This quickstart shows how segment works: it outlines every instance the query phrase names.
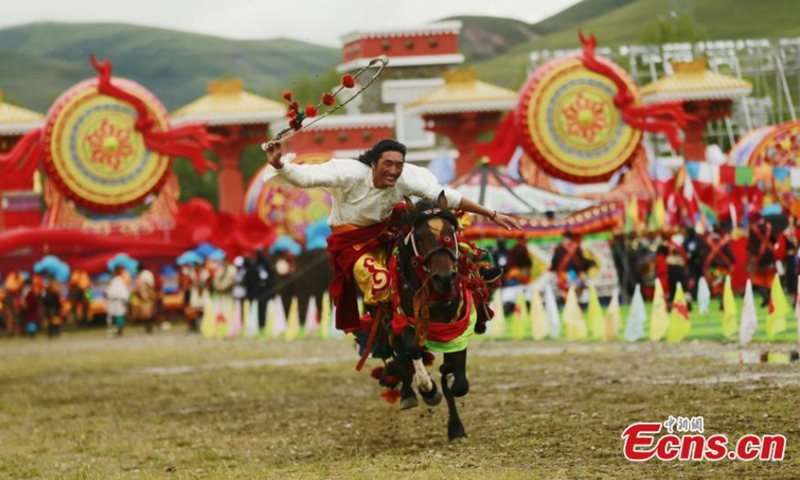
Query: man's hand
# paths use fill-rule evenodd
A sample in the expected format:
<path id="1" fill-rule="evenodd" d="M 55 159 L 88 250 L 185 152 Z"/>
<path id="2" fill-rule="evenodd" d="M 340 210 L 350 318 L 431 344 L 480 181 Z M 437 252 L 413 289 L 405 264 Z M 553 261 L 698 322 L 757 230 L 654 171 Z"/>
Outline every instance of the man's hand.
<path id="1" fill-rule="evenodd" d="M 268 142 L 266 146 L 267 161 L 271 165 L 276 169 L 283 169 L 283 162 L 281 161 L 282 155 L 282 146 L 280 141 L 273 140 Z"/>
<path id="2" fill-rule="evenodd" d="M 494 216 L 493 220 L 495 223 L 509 230 L 520 230 L 521 226 L 519 222 L 515 217 L 498 212 Z"/>

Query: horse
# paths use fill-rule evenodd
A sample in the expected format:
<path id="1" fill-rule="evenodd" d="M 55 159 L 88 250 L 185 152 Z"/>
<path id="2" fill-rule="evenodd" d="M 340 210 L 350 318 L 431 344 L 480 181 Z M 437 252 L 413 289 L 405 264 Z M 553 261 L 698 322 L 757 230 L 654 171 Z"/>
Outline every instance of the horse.
<path id="1" fill-rule="evenodd" d="M 478 264 L 474 262 L 460 249 L 458 235 L 459 225 L 457 219 L 447 207 L 446 199 L 441 195 L 437 202 L 422 201 L 415 205 L 406 200 L 406 214 L 401 222 L 401 234 L 397 235 L 390 252 L 388 266 L 392 280 L 392 309 L 372 309 L 371 338 L 367 343 L 362 360 L 370 353 L 377 357 L 392 360 L 384 367 L 373 370 L 373 376 L 384 386 L 394 390 L 399 383 L 400 408 L 404 410 L 418 406 L 419 402 L 412 386 L 415 380 L 424 402 L 430 406 L 438 405 L 444 397 L 448 408 L 448 437 L 450 441 L 466 440 L 467 434 L 456 407 L 455 399 L 466 395 L 470 389 L 466 374 L 467 340 L 475 328 L 475 317 L 473 313 L 473 296 L 477 286 L 482 285 L 483 301 L 489 297 L 484 283 L 478 282 Z M 441 392 L 426 370 L 426 364 L 432 364 L 431 351 L 443 353 L 443 362 L 440 368 Z M 397 390 L 386 398 L 390 401 L 396 400 Z M 376 336 L 376 331 L 386 332 L 384 336 Z M 383 328 L 376 328 L 376 318 Z"/>

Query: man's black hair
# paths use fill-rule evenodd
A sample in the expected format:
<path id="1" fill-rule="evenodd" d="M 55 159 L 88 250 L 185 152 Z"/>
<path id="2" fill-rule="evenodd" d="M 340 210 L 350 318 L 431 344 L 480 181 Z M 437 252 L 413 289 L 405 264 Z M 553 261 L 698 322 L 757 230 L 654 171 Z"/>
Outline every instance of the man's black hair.
<path id="1" fill-rule="evenodd" d="M 400 152 L 405 160 L 406 152 L 406 147 L 401 143 L 392 139 L 383 139 L 374 144 L 372 148 L 359 156 L 358 160 L 368 166 L 380 159 L 384 152 L 391 151 Z"/>

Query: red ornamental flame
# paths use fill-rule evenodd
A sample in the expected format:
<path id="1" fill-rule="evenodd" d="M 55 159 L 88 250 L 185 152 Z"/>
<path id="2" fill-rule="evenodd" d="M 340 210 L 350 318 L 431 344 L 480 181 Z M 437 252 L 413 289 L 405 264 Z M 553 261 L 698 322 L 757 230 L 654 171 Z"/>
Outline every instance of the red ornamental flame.
<path id="1" fill-rule="evenodd" d="M 400 391 L 395 389 L 385 389 L 379 396 L 388 402 L 388 403 L 392 404 L 396 402 L 396 401 L 400 399 L 401 395 Z"/>

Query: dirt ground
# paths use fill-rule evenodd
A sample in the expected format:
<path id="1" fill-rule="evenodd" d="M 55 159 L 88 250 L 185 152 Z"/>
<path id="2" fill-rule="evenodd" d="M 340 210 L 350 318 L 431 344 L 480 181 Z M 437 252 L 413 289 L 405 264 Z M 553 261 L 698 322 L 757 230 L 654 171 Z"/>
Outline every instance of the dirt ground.
<path id="1" fill-rule="evenodd" d="M 358 374 L 354 369 L 357 358 L 349 341 L 209 341 L 176 329 L 151 336 L 133 328 L 122 338 L 106 338 L 103 332 L 71 332 L 56 340 L 1 339 L 0 353 L 0 479 L 229 479 L 294 478 L 379 479 L 388 478 L 434 479 L 623 478 L 798 478 L 800 365 L 736 364 L 728 359 L 737 346 L 694 342 L 677 345 L 640 343 L 472 342 L 469 353 L 470 394 L 458 401 L 470 440 L 452 445 L 446 439 L 446 406 L 402 411 L 378 398 L 380 389 L 368 373 L 375 361 Z M 704 416 L 706 435 L 721 433 L 734 440 L 747 433 L 786 435 L 787 457 L 781 462 L 707 461 L 630 463 L 623 457 L 621 432 L 633 422 L 662 422 L 669 416 Z M 789 350 L 797 345 L 749 346 L 748 351 Z"/>

